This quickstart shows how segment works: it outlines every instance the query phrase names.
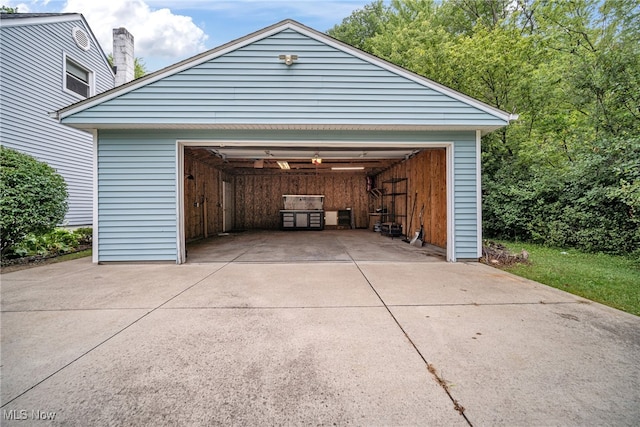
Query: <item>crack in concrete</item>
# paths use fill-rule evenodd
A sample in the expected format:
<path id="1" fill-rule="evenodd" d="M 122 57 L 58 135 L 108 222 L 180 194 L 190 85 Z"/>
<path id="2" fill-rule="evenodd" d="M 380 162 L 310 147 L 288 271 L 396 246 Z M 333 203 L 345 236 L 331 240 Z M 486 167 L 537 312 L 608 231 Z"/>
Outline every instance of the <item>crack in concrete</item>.
<path id="1" fill-rule="evenodd" d="M 410 344 L 425 364 L 429 373 L 433 376 L 452 402 L 455 410 L 461 415 L 470 427 L 474 426 L 465 414 L 465 409 L 452 395 L 445 381 L 438 375 L 434 366 L 429 363 L 397 319 L 381 296 L 370 281 L 358 263 L 345 248 L 345 252 L 351 257 L 353 263 L 360 272 L 363 277 L 389 314 Z"/>
<path id="2" fill-rule="evenodd" d="M 438 383 L 445 391 L 454 404 L 454 409 L 460 413 L 463 416 L 470 426 L 472 426 L 470 421 L 464 413 L 465 409 L 452 395 L 449 389 L 447 382 L 438 374 L 436 369 L 433 364 L 429 364 L 429 363 L 425 361 L 427 364 L 427 368 L 429 372 L 433 375 Z"/>

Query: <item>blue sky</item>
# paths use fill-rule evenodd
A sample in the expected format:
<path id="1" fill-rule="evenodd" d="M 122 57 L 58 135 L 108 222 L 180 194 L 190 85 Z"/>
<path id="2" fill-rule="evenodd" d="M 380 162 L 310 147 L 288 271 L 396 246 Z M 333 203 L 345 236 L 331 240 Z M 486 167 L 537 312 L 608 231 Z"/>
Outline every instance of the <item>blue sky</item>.
<path id="1" fill-rule="evenodd" d="M 338 24 L 355 10 L 370 4 L 371 0 L 180 0 L 0 0 L 3 5 L 18 7 L 18 12 L 78 12 L 83 14 L 105 52 L 111 53 L 111 28 L 125 27 L 135 36 L 135 55 L 142 58 L 148 71 L 153 71 L 273 24 L 289 18 L 323 32 Z"/>

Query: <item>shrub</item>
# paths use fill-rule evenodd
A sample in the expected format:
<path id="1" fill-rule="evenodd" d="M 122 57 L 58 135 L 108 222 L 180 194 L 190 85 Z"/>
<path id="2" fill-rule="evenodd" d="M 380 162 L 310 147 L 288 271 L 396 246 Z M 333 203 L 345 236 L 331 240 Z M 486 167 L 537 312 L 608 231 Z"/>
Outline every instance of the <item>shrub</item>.
<path id="1" fill-rule="evenodd" d="M 484 229 L 487 237 L 521 240 L 553 246 L 568 246 L 591 252 L 603 252 L 615 254 L 632 254 L 640 247 L 640 137 L 627 137 L 596 141 L 588 150 L 584 150 L 567 169 L 531 169 L 528 174 L 510 174 L 508 165 L 493 176 L 485 180 L 483 205 Z"/>
<path id="2" fill-rule="evenodd" d="M 67 192 L 64 180 L 52 167 L 30 156 L 5 147 L 0 147 L 0 217 L 1 253 L 6 255 L 12 246 L 21 241 L 30 233 L 37 235 L 42 235 L 53 230 L 57 224 L 61 223 L 67 210 Z"/>
<path id="3" fill-rule="evenodd" d="M 92 243 L 93 231 L 91 227 L 83 227 L 74 230 L 73 233 L 77 236 L 79 244 L 86 245 L 88 245 Z"/>
<path id="4" fill-rule="evenodd" d="M 70 252 L 76 249 L 80 242 L 80 237 L 76 232 L 60 228 L 56 229 L 43 235 L 30 234 L 20 242 L 16 244 L 11 248 L 11 252 L 19 256 L 32 256 L 36 255 L 45 256 L 61 254 Z"/>

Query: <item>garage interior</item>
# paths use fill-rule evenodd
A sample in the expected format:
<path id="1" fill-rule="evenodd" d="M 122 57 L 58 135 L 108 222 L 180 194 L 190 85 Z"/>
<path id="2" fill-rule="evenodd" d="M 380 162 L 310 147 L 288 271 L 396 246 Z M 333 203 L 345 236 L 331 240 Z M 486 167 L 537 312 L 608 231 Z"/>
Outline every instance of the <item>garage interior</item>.
<path id="1" fill-rule="evenodd" d="M 203 254 L 203 244 L 220 245 L 220 236 L 238 233 L 259 233 L 261 239 L 286 229 L 287 240 L 296 239 L 308 242 L 310 236 L 328 236 L 344 230 L 369 230 L 371 237 L 385 236 L 384 240 L 376 239 L 379 246 L 387 239 L 391 241 L 411 240 L 422 224 L 424 246 L 436 255 L 445 256 L 447 240 L 446 148 L 371 148 L 363 149 L 244 146 L 240 147 L 219 144 L 215 146 L 190 146 L 184 148 L 184 228 L 188 251 L 187 262 L 193 262 L 196 246 Z M 322 225 L 315 222 L 317 216 L 306 216 L 306 207 L 322 212 Z"/>

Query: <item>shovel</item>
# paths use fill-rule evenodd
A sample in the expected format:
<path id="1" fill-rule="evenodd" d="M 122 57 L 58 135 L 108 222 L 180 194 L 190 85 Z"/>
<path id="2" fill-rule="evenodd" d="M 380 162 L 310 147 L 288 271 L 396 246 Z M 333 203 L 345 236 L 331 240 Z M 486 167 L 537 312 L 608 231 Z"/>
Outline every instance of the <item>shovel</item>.
<path id="1" fill-rule="evenodd" d="M 418 193 L 416 191 L 414 200 L 413 205 L 411 212 L 411 216 L 409 222 L 409 226 L 408 230 L 410 231 L 412 228 L 412 221 L 416 206 L 416 205 Z M 402 240 L 407 243 L 410 243 L 410 240 L 406 234 L 405 239 Z"/>
<path id="2" fill-rule="evenodd" d="M 414 238 L 410 241 L 410 245 L 418 247 L 422 247 L 423 245 L 423 237 L 424 233 L 423 226 L 423 221 L 424 203 L 419 214 L 420 224 L 420 230 L 416 232 Z"/>

